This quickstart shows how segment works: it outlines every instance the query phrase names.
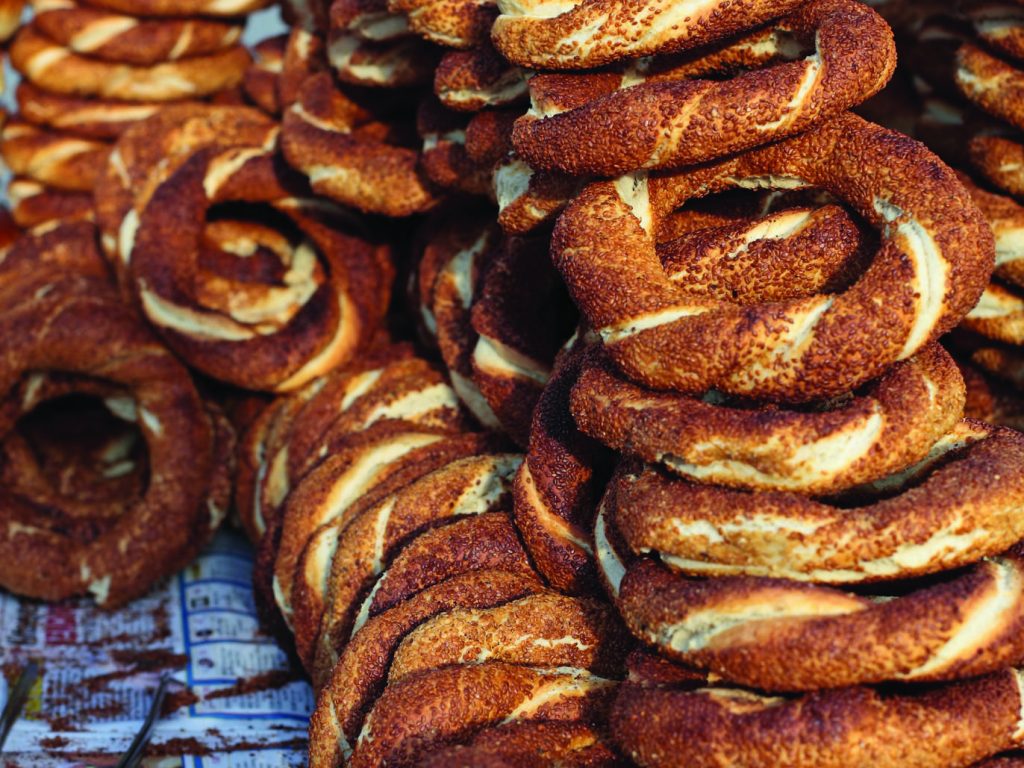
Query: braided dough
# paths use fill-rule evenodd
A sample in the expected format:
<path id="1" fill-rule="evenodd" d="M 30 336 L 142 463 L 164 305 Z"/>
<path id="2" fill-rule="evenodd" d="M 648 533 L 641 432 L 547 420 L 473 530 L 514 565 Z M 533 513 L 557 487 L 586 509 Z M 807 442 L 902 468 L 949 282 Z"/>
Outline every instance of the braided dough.
<path id="1" fill-rule="evenodd" d="M 697 393 L 714 387 L 731 394 L 790 401 L 803 401 L 849 392 L 957 324 L 978 300 L 992 267 L 992 233 L 953 173 L 919 144 L 846 114 L 783 142 L 708 165 L 664 175 L 633 174 L 588 186 L 558 220 L 552 240 L 552 258 L 581 311 L 603 340 L 605 350 L 628 377 L 653 388 L 670 388 Z M 655 237 L 663 217 L 688 199 L 735 187 L 786 189 L 820 186 L 844 200 L 883 233 L 882 246 L 861 278 L 845 292 L 748 306 L 691 295 L 669 280 L 657 256 Z"/>

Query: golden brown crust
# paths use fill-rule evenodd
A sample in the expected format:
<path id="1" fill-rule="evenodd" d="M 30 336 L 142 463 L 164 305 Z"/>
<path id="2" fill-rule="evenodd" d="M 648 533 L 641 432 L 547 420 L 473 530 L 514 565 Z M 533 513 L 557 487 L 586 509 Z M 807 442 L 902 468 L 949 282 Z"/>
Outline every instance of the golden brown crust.
<path id="1" fill-rule="evenodd" d="M 258 10 L 270 4 L 272 0 L 207 0 L 88 0 L 90 5 L 112 11 L 143 16 L 179 16 L 192 15 L 226 17 L 241 16 Z"/>
<path id="2" fill-rule="evenodd" d="M 144 312 L 170 346 L 193 366 L 221 381 L 252 389 L 289 391 L 346 362 L 369 344 L 380 320 L 392 277 L 387 247 L 370 242 L 344 212 L 313 199 L 282 168 L 272 154 L 262 149 L 210 150 L 198 151 L 157 187 L 142 211 L 129 266 L 130 286 Z M 206 215 L 214 205 L 237 201 L 263 205 L 270 229 L 258 227 L 222 249 L 222 265 L 212 269 L 201 259 Z M 282 286 L 247 281 L 235 252 L 243 256 L 252 250 L 290 279 Z"/>
<path id="3" fill-rule="evenodd" d="M 5 350 L 0 368 L 0 390 L 8 393 L 26 371 L 51 371 L 101 379 L 122 388 L 140 429 L 148 449 L 150 477 L 146 493 L 120 518 L 107 522 L 79 541 L 62 532 L 60 521 L 33 508 L 32 500 L 4 496 L 2 518 L 7 532 L 1 543 L 4 587 L 19 593 L 51 600 L 92 593 L 102 605 L 115 606 L 145 592 L 152 583 L 180 566 L 182 557 L 210 532 L 212 520 L 206 501 L 211 496 L 226 510 L 228 483 L 217 480 L 216 467 L 223 462 L 225 477 L 229 471 L 224 453 L 234 450 L 231 443 L 214 445 L 220 424 L 209 419 L 185 369 L 161 346 L 104 284 L 89 278 L 41 268 L 0 285 L 4 309 L 0 322 L 6 338 L 21 338 L 23 343 Z M 4 434 L 13 425 L 5 415 Z"/>
<path id="4" fill-rule="evenodd" d="M 511 66 L 488 42 L 464 51 L 449 51 L 442 57 L 433 75 L 434 92 L 442 103 L 450 109 L 466 112 L 477 112 L 485 108 L 499 108 L 517 104 L 526 100 L 527 91 L 526 73 L 518 67 Z"/>
<path id="5" fill-rule="evenodd" d="M 650 387 L 700 393 L 714 387 L 733 394 L 799 402 L 849 392 L 957 324 L 976 302 L 993 267 L 992 233 L 951 170 L 916 142 L 845 114 L 794 138 L 696 169 L 650 176 L 639 174 L 588 186 L 559 219 L 553 238 L 552 256 L 582 312 L 604 340 L 606 351 L 629 377 Z M 843 199 L 884 234 L 882 246 L 861 278 L 844 293 L 747 307 L 691 296 L 670 282 L 658 259 L 653 235 L 661 218 L 686 200 L 743 184 L 755 187 L 820 186 Z"/>
<path id="6" fill-rule="evenodd" d="M 35 180 L 15 177 L 9 184 L 7 191 L 9 201 L 11 205 L 11 215 L 19 227 L 28 229 L 58 221 L 92 220 L 94 216 L 93 197 L 89 192 L 61 190 L 48 187 Z"/>
<path id="7" fill-rule="evenodd" d="M 149 20 L 108 12 L 73 3 L 52 9 L 44 5 L 33 17 L 33 23 L 42 34 L 74 53 L 108 62 L 146 66 L 196 56 L 212 54 L 234 45 L 241 38 L 242 26 L 238 23 L 201 18 Z"/>
<path id="8" fill-rule="evenodd" d="M 501 571 L 479 570 L 459 575 L 428 588 L 392 608 L 368 620 L 345 647 L 320 695 L 310 723 L 310 765 L 314 768 L 337 768 L 348 755 L 357 738 L 366 714 L 383 688 L 392 656 L 402 639 L 421 622 L 455 608 L 487 608 L 542 591 L 542 586 L 535 577 Z"/>
<path id="9" fill-rule="evenodd" d="M 748 574 L 829 583 L 856 583 L 912 577 L 960 567 L 1004 551 L 1021 538 L 1016 479 L 1024 470 L 1024 442 L 1016 431 L 965 421 L 936 443 L 924 460 L 874 484 L 873 491 L 886 494 L 880 501 L 866 493 L 846 499 L 846 505 L 855 504 L 856 516 L 843 509 L 843 501 L 814 500 L 792 493 L 751 494 L 713 486 L 695 485 L 652 470 L 627 472 L 616 481 L 615 504 L 619 530 L 634 553 L 658 552 L 673 569 L 696 575 Z M 1000 477 L 999 483 L 979 483 L 977 477 Z"/>
<path id="10" fill-rule="evenodd" d="M 955 362 L 943 348 L 933 343 L 911 358 L 894 365 L 860 394 L 819 410 L 805 411 L 768 406 L 734 407 L 704 399 L 654 391 L 633 384 L 618 374 L 610 363 L 598 358 L 583 372 L 573 390 L 571 408 L 580 430 L 610 447 L 662 465 L 670 471 L 697 482 L 757 490 L 794 491 L 807 494 L 833 493 L 895 473 L 924 458 L 934 444 L 957 424 L 964 410 L 965 387 Z"/>
<path id="11" fill-rule="evenodd" d="M 91 191 L 98 176 L 105 167 L 111 148 L 107 143 L 83 139 L 75 135 L 37 128 L 25 121 L 14 119 L 6 122 L 0 132 L 0 156 L 13 174 L 33 179 L 56 189 L 72 191 Z"/>
<path id="12" fill-rule="evenodd" d="M 437 203 L 435 193 L 417 169 L 418 153 L 395 140 L 395 127 L 384 122 L 369 109 L 355 102 L 335 87 L 330 74 L 320 73 L 307 79 L 301 89 L 297 103 L 285 113 L 282 135 L 282 151 L 290 164 L 308 177 L 314 192 L 364 211 L 392 216 L 404 216 L 427 210 Z"/>
<path id="13" fill-rule="evenodd" d="M 1024 196 L 1024 174 L 1020 170 L 1024 165 L 1024 145 L 1015 139 L 994 135 L 981 135 L 971 138 L 968 147 L 971 164 L 990 182 L 998 188 L 1017 197 Z"/>
<path id="14" fill-rule="evenodd" d="M 71 52 L 50 40 L 38 30 L 34 24 L 29 24 L 18 33 L 10 47 L 11 64 L 28 80 L 40 88 L 60 94 L 117 100 L 163 102 L 206 96 L 232 88 L 240 83 L 252 59 L 244 47 L 236 45 L 214 53 L 179 61 L 163 62 L 149 66 L 108 63 Z"/>
<path id="15" fill-rule="evenodd" d="M 387 6 L 390 13 L 405 16 L 409 27 L 415 33 L 436 44 L 457 49 L 469 48 L 488 41 L 490 30 L 497 13 L 494 3 L 490 0 L 479 2 L 475 0 L 389 0 Z"/>
<path id="16" fill-rule="evenodd" d="M 514 2 L 498 0 L 500 14 L 492 29 L 492 40 L 504 56 L 515 63 L 537 69 L 576 69 L 591 68 L 622 59 L 676 52 L 709 44 L 791 12 L 802 3 L 797 0 L 741 0 L 729 3 L 702 3 L 695 7 L 677 5 L 669 0 L 650 2 L 607 0 L 588 2 L 580 0 L 562 4 L 552 4 L 539 0 L 521 0 Z"/>
<path id="17" fill-rule="evenodd" d="M 623 684 L 611 713 L 611 728 L 617 745 L 629 757 L 651 768 L 683 764 L 697 768 L 728 765 L 743 768 L 767 765 L 786 765 L 795 768 L 938 768 L 967 764 L 1015 746 L 1019 742 L 1021 702 L 1019 672 L 1005 671 L 981 678 L 921 691 L 885 693 L 868 688 L 852 688 L 817 692 L 795 699 L 768 699 L 740 690 L 710 687 L 694 691 Z"/>
<path id="18" fill-rule="evenodd" d="M 477 731 L 505 720 L 518 721 L 542 719 L 560 722 L 589 721 L 600 717 L 616 687 L 615 683 L 580 670 L 545 670 L 487 661 L 481 665 L 457 666 L 413 675 L 385 689 L 365 721 L 349 765 L 355 768 L 384 764 L 398 766 L 412 765 L 425 749 L 468 739 Z"/>
<path id="19" fill-rule="evenodd" d="M 157 103 L 113 101 L 51 93 L 24 80 L 19 83 L 15 92 L 19 117 L 34 124 L 60 131 L 70 131 L 82 137 L 99 140 L 115 139 L 131 125 L 151 117 L 163 107 Z"/>
<path id="20" fill-rule="evenodd" d="M 426 42 L 415 37 L 404 37 L 393 40 L 369 41 L 351 32 L 332 29 L 328 38 L 327 57 L 336 77 L 342 82 L 352 85 L 379 88 L 399 88 L 423 85 L 429 82 L 438 57 L 438 49 Z"/>
<path id="21" fill-rule="evenodd" d="M 286 50 L 288 45 L 289 35 L 283 34 L 262 40 L 253 47 L 254 61 L 247 70 L 242 83 L 242 88 L 248 101 L 254 104 L 269 115 L 279 115 L 283 109 L 278 87 L 284 68 Z"/>
<path id="22" fill-rule="evenodd" d="M 710 79 L 692 80 L 694 66 L 686 61 L 679 68 L 647 72 L 643 65 L 626 68 L 619 79 L 609 74 L 549 75 L 530 80 L 534 109 L 516 123 L 513 140 L 517 153 L 537 168 L 561 170 L 570 174 L 612 176 L 638 169 L 669 168 L 707 161 L 801 132 L 812 125 L 859 104 L 882 89 L 895 68 L 896 53 L 891 30 L 881 17 L 857 0 L 815 0 L 774 23 L 779 33 L 762 41 L 763 31 L 756 33 L 758 59 L 765 49 L 776 51 L 773 66 L 744 71 L 725 81 L 718 78 L 735 73 L 737 63 L 721 53 L 723 72 L 698 72 L 695 76 Z M 795 43 L 812 51 L 804 59 L 782 54 Z M 745 38 L 734 44 L 740 56 L 750 56 L 751 42 Z"/>
<path id="23" fill-rule="evenodd" d="M 7 282 L 38 269 L 50 269 L 91 278 L 107 283 L 111 281 L 111 274 L 108 266 L 98 248 L 96 226 L 90 222 L 82 220 L 62 222 L 53 226 L 47 226 L 28 230 L 19 239 L 18 234 L 6 228 L 14 223 L 9 219 L 4 226 L 4 236 L 10 240 L 0 251 L 0 282 Z"/>
<path id="24" fill-rule="evenodd" d="M 965 42 L 957 52 L 955 82 L 962 95 L 972 103 L 989 114 L 1020 129 L 1024 127 L 1024 72 L 973 44 Z"/>

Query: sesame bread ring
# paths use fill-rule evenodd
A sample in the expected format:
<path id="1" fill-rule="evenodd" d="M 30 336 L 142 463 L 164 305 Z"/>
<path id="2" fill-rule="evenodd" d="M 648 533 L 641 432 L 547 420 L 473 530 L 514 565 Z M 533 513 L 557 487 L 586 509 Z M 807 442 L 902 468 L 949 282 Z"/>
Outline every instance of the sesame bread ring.
<path id="1" fill-rule="evenodd" d="M 1018 664 L 1024 653 L 1020 632 L 1024 619 L 1024 563 L 1014 554 L 983 561 L 964 573 L 896 596 L 868 596 L 784 580 L 741 577 L 696 580 L 682 579 L 651 560 L 637 560 L 626 570 L 617 604 L 630 631 L 671 659 L 710 671 L 725 680 L 768 691 L 798 691 L 886 681 L 938 681 L 963 679 Z"/>
<path id="2" fill-rule="evenodd" d="M 119 138 L 102 175 L 97 179 L 94 192 L 97 223 L 100 227 L 104 250 L 115 264 L 122 281 L 133 250 L 143 208 L 154 191 L 193 153 L 206 147 L 258 146 L 273 147 L 279 130 L 274 123 L 256 110 L 248 108 L 184 104 L 165 107 L 152 117 L 131 126 Z"/>
<path id="3" fill-rule="evenodd" d="M 8 185 L 7 194 L 12 216 L 18 226 L 27 229 L 59 221 L 82 220 L 92 220 L 94 216 L 93 197 L 89 192 L 60 190 L 49 187 L 33 179 L 15 178 Z"/>
<path id="4" fill-rule="evenodd" d="M 284 61 L 289 35 L 279 35 L 262 41 L 253 47 L 254 61 L 247 70 L 242 83 L 242 88 L 247 100 L 269 115 L 279 115 L 282 111 L 278 85 L 284 69 Z"/>
<path id="5" fill-rule="evenodd" d="M 158 103 L 101 101 L 96 99 L 70 96 L 52 93 L 41 89 L 24 80 L 19 83 L 15 92 L 19 117 L 36 125 L 59 131 L 69 131 L 82 137 L 97 140 L 114 140 L 132 125 L 153 116 L 162 106 Z"/>
<path id="6" fill-rule="evenodd" d="M 989 135 L 979 135 L 970 140 L 968 148 L 971 163 L 990 183 L 1016 197 L 1024 197 L 1024 144 L 1017 140 L 1001 136 Z"/>
<path id="7" fill-rule="evenodd" d="M 165 339 L 189 363 L 214 378 L 246 388 L 282 391 L 293 389 L 345 362 L 370 342 L 383 313 L 392 275 L 387 249 L 354 234 L 351 218 L 345 212 L 307 197 L 301 185 L 293 183 L 273 155 L 262 149 L 210 150 L 197 152 L 156 189 L 141 215 L 129 266 L 132 289 L 144 313 Z M 284 235 L 287 245 L 282 249 L 267 248 L 258 240 L 240 239 L 211 263 L 201 246 L 206 215 L 215 205 L 237 201 L 259 204 L 270 225 Z M 266 284 L 248 279 L 242 261 L 256 254 L 273 276 Z"/>
<path id="8" fill-rule="evenodd" d="M 512 66 L 488 44 L 466 51 L 450 51 L 443 56 L 434 73 L 434 92 L 445 106 L 456 111 L 476 112 L 488 107 L 499 108 L 524 102 L 528 93 L 526 75 L 520 68 Z"/>
<path id="9" fill-rule="evenodd" d="M 650 387 L 697 393 L 713 388 L 748 397 L 800 402 L 849 392 L 956 325 L 979 298 L 993 266 L 993 234 L 952 171 L 918 143 L 846 113 L 799 136 L 722 161 L 664 175 L 636 174 L 590 185 L 570 204 L 557 223 L 552 240 L 552 259 L 589 324 L 597 330 L 611 359 L 631 378 Z M 657 256 L 655 234 L 665 215 L 689 199 L 732 188 L 799 188 L 818 186 L 842 199 L 883 234 L 881 246 L 860 279 L 844 292 L 748 306 L 694 297 L 669 280 Z"/>
<path id="10" fill-rule="evenodd" d="M 590 533 L 594 512 L 603 487 L 602 467 L 608 464 L 603 448 L 578 430 L 569 409 L 570 393 L 581 372 L 587 343 L 578 338 L 567 345 L 556 360 L 554 371 L 537 404 L 533 417 L 527 454 L 515 482 L 515 520 L 536 568 L 555 589 L 572 594 L 584 594 L 598 591 Z"/>
<path id="11" fill-rule="evenodd" d="M 518 445 L 524 447 L 528 444 L 531 421 L 535 406 L 549 378 L 555 355 L 573 329 L 576 318 L 563 286 L 548 257 L 548 237 L 506 239 L 487 268 L 471 310 L 471 324 L 477 336 L 471 359 L 473 381 L 500 423 L 503 431 Z"/>
<path id="12" fill-rule="evenodd" d="M 510 765 L 519 768 L 544 768 L 555 765 L 565 768 L 616 768 L 623 765 L 623 759 L 610 744 L 609 738 L 592 725 L 576 722 L 542 722 L 538 721 L 496 726 L 482 731 L 468 744 L 445 748 L 428 753 L 417 764 L 419 768 L 441 768 L 454 765 L 471 765 L 480 768 L 505 768 Z"/>
<path id="13" fill-rule="evenodd" d="M 1024 732 L 1020 720 L 1022 682 L 1018 670 L 1005 670 L 982 678 L 919 690 L 889 692 L 862 687 L 814 692 L 798 698 L 767 697 L 740 689 L 716 686 L 700 688 L 622 684 L 610 716 L 612 734 L 619 749 L 644 768 L 667 768 L 680 765 L 696 768 L 759 768 L 778 765 L 798 768 L 960 768 L 1018 745 Z"/>
<path id="14" fill-rule="evenodd" d="M 548 0 L 498 0 L 499 15 L 492 29 L 492 40 L 503 56 L 514 63 L 536 69 L 587 69 L 624 59 L 682 51 L 710 44 L 792 12 L 803 3 L 799 0 L 746 0 L 725 4 L 711 0 L 700 0 L 682 5 L 666 0 L 654 2 L 595 0 L 573 0 L 567 3 Z"/>
<path id="15" fill-rule="evenodd" d="M 464 664 L 482 658 L 536 667 L 577 667 L 608 677 L 622 677 L 626 655 L 633 645 L 632 638 L 621 624 L 613 607 L 605 600 L 572 597 L 551 593 L 541 593 L 524 597 L 498 606 L 483 608 L 457 608 L 429 619 L 406 636 L 393 654 L 389 675 L 389 685 L 416 673 L 451 665 Z"/>
<path id="16" fill-rule="evenodd" d="M 850 496 L 846 503 L 856 505 L 856 515 L 844 510 L 842 504 L 785 493 L 751 495 L 714 486 L 699 486 L 650 470 L 624 476 L 617 481 L 618 526 L 624 540 L 635 553 L 657 552 L 672 568 L 694 575 L 741 574 L 830 583 L 857 583 L 915 577 L 965 565 L 1005 550 L 1022 537 L 1015 479 L 1021 471 L 1024 446 L 1016 432 L 966 420 L 935 444 L 927 458 L 895 475 L 877 481 L 873 490 L 893 494 L 878 500 L 868 492 Z M 990 473 L 1001 480 L 994 484 L 977 484 L 970 479 Z"/>
<path id="17" fill-rule="evenodd" d="M 29 230 L 19 237 L 15 234 L 15 239 L 0 250 L 0 281 L 7 281 L 40 268 L 47 267 L 63 272 L 90 277 L 102 282 L 111 282 L 111 276 L 109 268 L 98 248 L 95 225 L 87 220 L 61 222 Z M 5 229 L 5 236 L 10 237 L 11 233 Z"/>
<path id="18" fill-rule="evenodd" d="M 488 0 L 388 0 L 387 6 L 390 13 L 407 20 L 408 28 L 430 42 L 451 48 L 464 49 L 488 42 L 492 25 L 498 13 L 494 3 Z"/>
<path id="19" fill-rule="evenodd" d="M 88 0 L 90 5 L 111 11 L 140 16 L 192 16 L 231 17 L 242 16 L 261 9 L 271 4 L 271 0 Z"/>
<path id="20" fill-rule="evenodd" d="M 210 19 L 187 19 L 147 20 L 94 9 L 69 0 L 48 0 L 36 3 L 33 23 L 40 33 L 74 53 L 108 62 L 146 66 L 197 56 L 212 54 L 233 46 L 240 41 L 242 24 Z"/>
<path id="21" fill-rule="evenodd" d="M 986 1 L 970 4 L 966 9 L 967 14 L 980 41 L 1001 54 L 1017 60 L 1024 60 L 1024 8 L 1011 2 L 992 2 Z"/>
<path id="22" fill-rule="evenodd" d="M 431 586 L 392 608 L 368 620 L 345 647 L 331 674 L 329 683 L 322 689 L 310 722 L 309 760 L 311 768 L 339 768 L 351 753 L 366 715 L 385 685 L 391 657 L 403 638 L 418 625 L 432 617 L 457 608 L 487 608 L 543 591 L 542 585 L 535 577 L 497 570 L 469 571 Z"/>
<path id="23" fill-rule="evenodd" d="M 211 529 L 210 500 L 226 509 L 228 484 L 217 481 L 218 465 L 227 474 L 229 461 L 221 449 L 233 450 L 233 446 L 215 446 L 216 431 L 186 371 L 102 282 L 40 267 L 0 286 L 3 311 L 0 321 L 4 338 L 20 338 L 22 343 L 6 347 L 0 367 L 0 391 L 9 393 L 27 371 L 50 371 L 97 379 L 123 389 L 126 396 L 115 406 L 127 419 L 136 421 L 147 446 L 150 477 L 145 495 L 121 517 L 76 540 L 66 534 L 54 510 L 35 510 L 29 500 L 4 495 L 0 517 L 8 534 L 0 542 L 3 587 L 19 593 L 52 601 L 91 593 L 101 605 L 113 607 L 142 594 L 154 583 L 182 565 L 181 560 Z M 1 432 L 7 435 L 19 413 L 6 410 Z"/>
<path id="24" fill-rule="evenodd" d="M 342 34 L 351 34 L 369 42 L 386 42 L 408 37 L 412 35 L 408 18 L 402 12 L 393 12 L 389 9 L 387 0 L 335 0 L 330 5 L 330 27 L 332 31 Z"/>
<path id="25" fill-rule="evenodd" d="M 111 148 L 109 144 L 77 137 L 73 135 L 37 128 L 29 123 L 16 119 L 6 122 L 0 130 L 0 155 L 8 168 L 16 175 L 30 178 L 57 189 L 76 191 L 88 191 L 92 189 L 98 176 L 106 164 Z"/>
<path id="26" fill-rule="evenodd" d="M 27 0 L 0 0 L 0 41 L 7 41 L 18 29 L 21 25 L 22 14 Z"/>
<path id="27" fill-rule="evenodd" d="M 511 498 L 511 479 L 520 463 L 520 457 L 514 454 L 488 454 L 457 458 L 414 481 L 368 508 L 336 519 L 338 524 L 324 526 L 311 537 L 297 566 L 292 588 L 292 624 L 300 657 L 311 661 L 318 636 L 325 632 L 332 647 L 341 649 L 350 636 L 355 612 L 366 593 L 407 539 L 428 527 L 456 516 L 467 516 L 509 507 Z"/>
<path id="28" fill-rule="evenodd" d="M 372 42 L 350 33 L 333 32 L 328 40 L 327 57 L 336 77 L 342 82 L 352 85 L 380 88 L 397 88 L 417 86 L 429 83 L 438 57 L 437 48 L 415 37 L 400 38 L 392 41 Z"/>
<path id="29" fill-rule="evenodd" d="M 330 456 L 304 478 L 288 497 L 280 517 L 280 540 L 276 545 L 273 588 L 275 599 L 286 621 L 290 623 L 293 612 L 292 595 L 296 578 L 304 576 L 296 570 L 308 543 L 321 527 L 339 518 L 344 524 L 363 509 L 421 476 L 453 460 L 479 451 L 486 444 L 480 435 L 453 436 L 440 431 L 416 430 L 408 425 L 380 423 L 351 439 L 346 447 Z"/>
<path id="30" fill-rule="evenodd" d="M 418 151 L 393 140 L 396 133 L 388 122 L 383 122 L 369 109 L 354 101 L 336 88 L 329 74 L 321 73 L 310 78 L 303 85 L 298 102 L 285 113 L 281 143 L 282 150 L 289 164 L 307 176 L 314 191 L 344 204 L 367 212 L 399 217 L 427 210 L 438 203 L 434 191 L 418 170 Z"/>
<path id="31" fill-rule="evenodd" d="M 965 395 L 964 382 L 953 359 L 939 344 L 931 344 L 913 357 L 894 365 L 863 393 L 821 410 L 751 409 L 645 389 L 623 379 L 609 363 L 593 365 L 583 372 L 573 391 L 571 409 L 580 430 L 612 448 L 642 457 L 692 481 L 765 491 L 791 491 L 816 495 L 833 493 L 895 473 L 925 457 L 939 439 L 953 429 L 963 413 Z"/>
<path id="32" fill-rule="evenodd" d="M 587 722 L 603 719 L 617 686 L 615 682 L 576 668 L 548 669 L 526 667 L 495 661 L 476 665 L 460 665 L 413 675 L 387 687 L 367 717 L 349 763 L 354 768 L 382 765 L 401 767 L 413 765 L 427 749 L 466 739 L 483 728 L 500 724 L 532 720 Z M 469 693 L 487 691 L 486 697 Z"/>
<path id="33" fill-rule="evenodd" d="M 782 61 L 764 69 L 746 71 L 730 79 L 691 79 L 692 64 L 649 75 L 628 67 L 620 79 L 607 75 L 544 75 L 530 81 L 534 109 L 518 121 L 512 139 L 518 154 L 536 168 L 558 169 L 574 175 L 612 176 L 637 169 L 670 168 L 707 161 L 801 132 L 809 126 L 859 104 L 882 89 L 895 69 L 896 53 L 891 30 L 880 16 L 858 0 L 815 0 L 775 23 L 778 31 L 757 49 L 760 56 L 773 47 Z M 723 55 L 724 72 L 698 71 L 697 78 L 712 78 L 736 71 L 736 62 Z M 812 53 L 795 61 L 780 54 L 795 45 L 808 45 Z M 750 41 L 735 43 L 742 56 L 750 48 Z M 579 135 L 595 136 L 595 141 L 579 142 Z M 658 120 L 644 119 L 654 113 Z"/>
<path id="34" fill-rule="evenodd" d="M 1024 208 L 1010 198 L 989 192 L 975 185 L 963 174 L 959 174 L 959 178 L 971 195 L 973 201 L 985 217 L 993 231 L 995 242 L 996 266 L 995 277 L 1019 287 L 1024 287 Z"/>
<path id="35" fill-rule="evenodd" d="M 977 304 L 968 314 L 961 324 L 962 328 L 975 332 L 994 340 L 1017 345 L 1024 344 L 1024 300 L 1019 289 L 1015 290 L 993 281 L 984 291 Z"/>
<path id="36" fill-rule="evenodd" d="M 498 222 L 508 235 L 527 235 L 554 221 L 585 184 L 586 180 L 553 171 L 536 170 L 512 153 L 496 166 L 493 173 L 493 190 L 499 209 Z"/>
<path id="37" fill-rule="evenodd" d="M 454 389 L 465 406 L 485 428 L 500 429 L 501 422 L 472 379 L 472 356 L 478 337 L 471 324 L 471 308 L 482 278 L 497 246 L 499 236 L 493 225 L 485 218 L 465 216 L 439 222 L 438 230 L 428 245 L 428 249 L 445 252 L 446 256 L 438 262 L 441 266 L 434 280 L 430 307 L 436 330 L 437 342 Z"/>
<path id="38" fill-rule="evenodd" d="M 1024 72 L 971 43 L 964 43 L 957 52 L 955 80 L 957 88 L 966 99 L 989 114 L 1020 129 L 1024 129 Z"/>
<path id="39" fill-rule="evenodd" d="M 293 28 L 288 37 L 281 71 L 277 86 L 278 96 L 282 111 L 293 105 L 298 98 L 302 86 L 311 75 L 328 70 L 326 45 L 323 38 L 300 28 Z"/>
<path id="40" fill-rule="evenodd" d="M 468 121 L 465 115 L 446 109 L 432 96 L 422 101 L 417 112 L 417 130 L 423 141 L 419 164 L 425 175 L 440 188 L 482 197 L 491 197 L 491 169 L 493 164 L 479 163 L 468 156 L 465 146 L 465 131 Z"/>
<path id="41" fill-rule="evenodd" d="M 240 84 L 251 61 L 248 51 L 238 44 L 215 53 L 173 62 L 164 62 L 149 66 L 108 63 L 77 54 L 53 42 L 31 24 L 18 33 L 10 47 L 11 63 L 28 81 L 41 88 L 55 93 L 74 96 L 89 96 L 113 100 L 163 102 L 207 96 Z"/>

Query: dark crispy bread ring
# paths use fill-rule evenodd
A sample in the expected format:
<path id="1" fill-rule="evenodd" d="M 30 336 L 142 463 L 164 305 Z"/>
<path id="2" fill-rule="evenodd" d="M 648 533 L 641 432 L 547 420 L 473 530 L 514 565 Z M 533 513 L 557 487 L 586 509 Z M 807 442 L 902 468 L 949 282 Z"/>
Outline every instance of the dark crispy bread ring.
<path id="1" fill-rule="evenodd" d="M 674 70 L 646 73 L 642 65 L 626 68 L 620 78 L 610 73 L 541 75 L 529 81 L 534 108 L 517 121 L 512 141 L 518 154 L 535 167 L 578 175 L 612 176 L 638 169 L 669 168 L 707 161 L 801 132 L 809 126 L 859 104 L 882 89 L 895 68 L 896 53 L 891 30 L 882 18 L 857 0 L 814 0 L 775 23 L 775 34 L 755 33 L 757 47 L 745 38 L 734 44 L 738 56 L 764 56 L 766 48 L 782 61 L 763 69 L 743 70 L 730 80 L 702 79 L 720 73 L 698 70 L 689 62 Z M 804 43 L 812 53 L 796 60 L 782 53 Z M 737 62 L 721 53 L 726 74 L 736 72 Z M 593 137 L 588 141 L 579 141 L 580 136 Z"/>
<path id="2" fill-rule="evenodd" d="M 33 179 L 56 189 L 72 191 L 88 191 L 92 189 L 98 176 L 105 167 L 111 148 L 107 143 L 84 139 L 73 135 L 37 128 L 29 123 L 15 119 L 6 122 L 0 132 L 0 156 L 13 174 Z"/>
<path id="3" fill-rule="evenodd" d="M 851 391 L 957 324 L 979 298 L 992 268 L 992 233 L 953 173 L 921 145 L 846 113 L 794 138 L 718 162 L 665 175 L 636 174 L 589 185 L 561 216 L 553 235 L 552 256 L 582 313 L 603 339 L 606 352 L 629 377 L 648 386 L 700 393 L 715 387 L 731 394 L 801 402 Z M 843 293 L 747 306 L 695 297 L 671 283 L 658 260 L 655 238 L 659 222 L 682 202 L 708 193 L 744 185 L 755 188 L 820 186 L 841 197 L 871 223 L 883 230 L 882 246 L 861 278 Z"/>

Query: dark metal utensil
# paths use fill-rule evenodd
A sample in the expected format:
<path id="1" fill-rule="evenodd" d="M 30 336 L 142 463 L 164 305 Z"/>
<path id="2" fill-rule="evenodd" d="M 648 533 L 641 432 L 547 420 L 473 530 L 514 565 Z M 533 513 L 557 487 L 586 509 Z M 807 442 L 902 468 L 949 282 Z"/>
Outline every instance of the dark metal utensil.
<path id="1" fill-rule="evenodd" d="M 128 749 L 117 763 L 116 768 L 136 768 L 141 761 L 144 750 L 149 740 L 153 730 L 160 716 L 162 707 L 170 677 L 169 673 L 163 673 L 146 718 Z"/>
<path id="2" fill-rule="evenodd" d="M 0 751 L 1 751 L 8 735 L 15 722 L 20 715 L 28 698 L 29 693 L 39 674 L 39 665 L 32 660 L 22 670 L 9 696 L 0 718 Z"/>

